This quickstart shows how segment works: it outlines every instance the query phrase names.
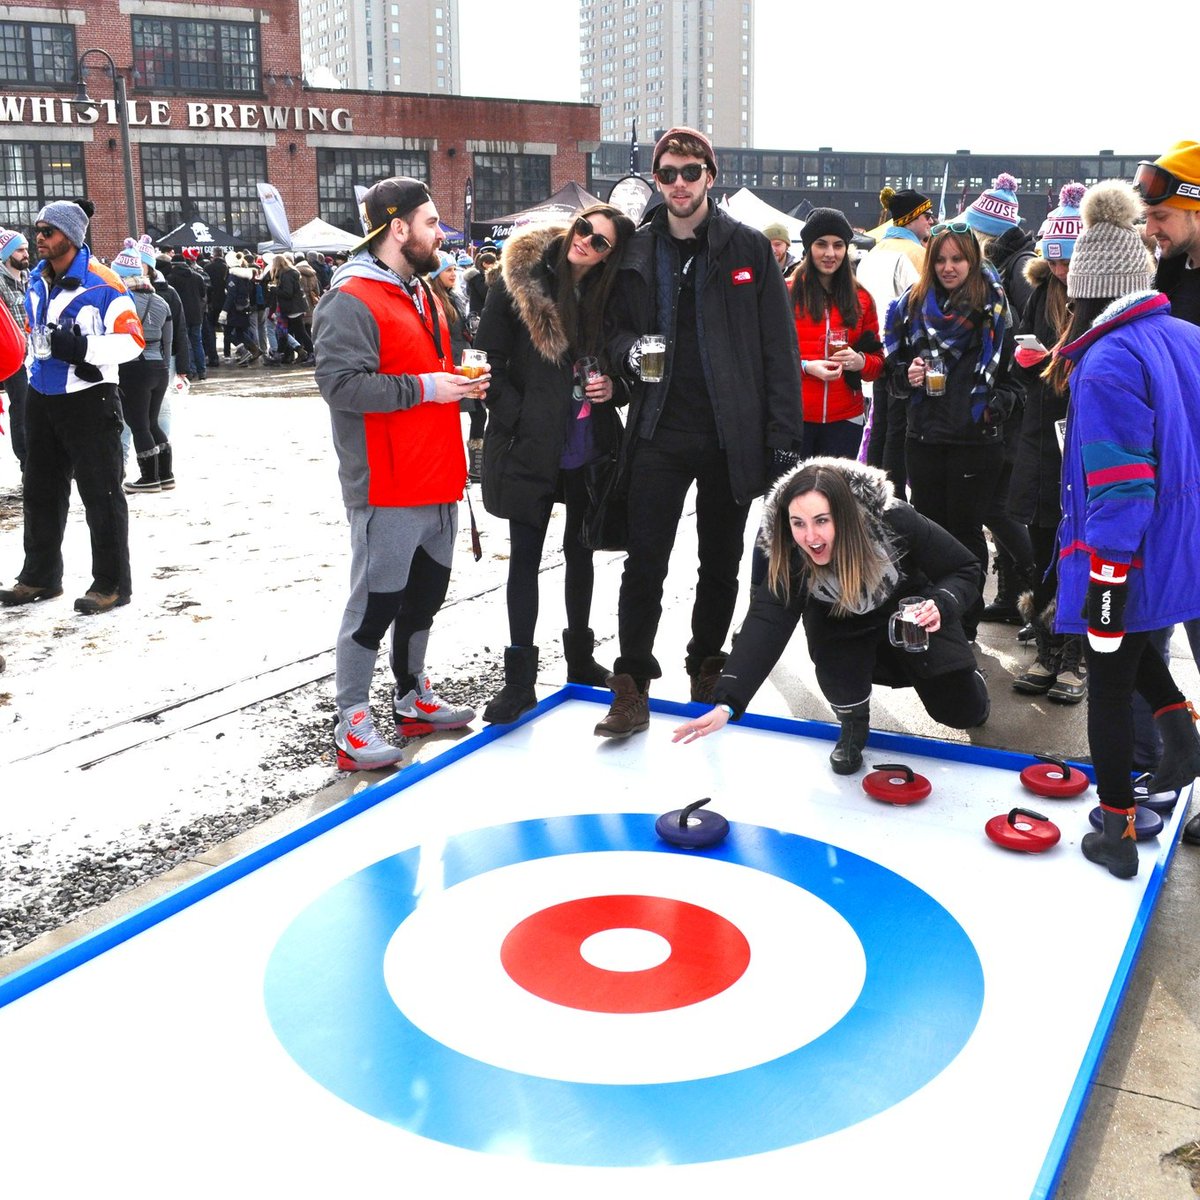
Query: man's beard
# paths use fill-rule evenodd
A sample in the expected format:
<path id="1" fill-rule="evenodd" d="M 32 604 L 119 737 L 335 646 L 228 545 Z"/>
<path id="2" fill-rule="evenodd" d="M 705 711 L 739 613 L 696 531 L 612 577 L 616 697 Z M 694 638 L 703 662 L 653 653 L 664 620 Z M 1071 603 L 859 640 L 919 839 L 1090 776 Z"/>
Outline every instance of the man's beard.
<path id="1" fill-rule="evenodd" d="M 697 200 L 688 202 L 684 207 L 683 211 L 677 210 L 672 201 L 664 196 L 664 200 L 669 212 L 673 215 L 681 219 L 686 219 L 692 216 L 696 212 L 706 203 L 708 196 L 706 191 Z"/>
<path id="2" fill-rule="evenodd" d="M 413 248 L 410 242 L 401 247 L 401 254 L 417 273 L 427 274 L 437 269 L 440 263 L 438 253 L 435 248 L 423 251 Z"/>

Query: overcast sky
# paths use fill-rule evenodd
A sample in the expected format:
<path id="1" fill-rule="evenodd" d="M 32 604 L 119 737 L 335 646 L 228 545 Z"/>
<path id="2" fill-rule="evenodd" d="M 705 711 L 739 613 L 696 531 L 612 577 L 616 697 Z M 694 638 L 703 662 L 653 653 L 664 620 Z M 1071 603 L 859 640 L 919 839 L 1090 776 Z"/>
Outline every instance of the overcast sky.
<path id="1" fill-rule="evenodd" d="M 1102 18 L 1086 7 L 1016 0 L 1004 4 L 913 7 L 871 0 L 819 9 L 789 0 L 756 0 L 754 145 L 766 149 L 814 149 L 818 146 L 857 151 L 1093 154 L 1104 148 L 1120 154 L 1156 154 L 1182 138 L 1200 140 L 1200 108 L 1185 94 L 1182 63 L 1161 48 L 1173 36 L 1195 39 L 1195 0 L 1160 0 L 1152 6 Z M 531 4 L 526 0 L 459 0 L 462 52 L 461 88 L 465 94 L 564 100 L 579 99 L 578 4 L 573 0 Z M 836 28 L 821 23 L 832 11 L 843 20 Z"/>

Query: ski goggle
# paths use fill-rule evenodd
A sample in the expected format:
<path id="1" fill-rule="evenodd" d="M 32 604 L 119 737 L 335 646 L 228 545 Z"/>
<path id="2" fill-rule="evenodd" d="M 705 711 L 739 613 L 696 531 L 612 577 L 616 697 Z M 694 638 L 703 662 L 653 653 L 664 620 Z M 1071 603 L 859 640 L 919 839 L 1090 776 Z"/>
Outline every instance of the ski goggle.
<path id="1" fill-rule="evenodd" d="M 661 167 L 655 171 L 656 178 L 661 182 L 668 185 L 673 184 L 680 175 L 688 183 L 698 182 L 706 168 L 703 164 L 695 163 L 690 163 L 681 168 L 671 166 Z"/>
<path id="2" fill-rule="evenodd" d="M 1200 184 L 1184 181 L 1155 163 L 1141 160 L 1138 165 L 1132 184 L 1147 205 L 1159 205 L 1176 194 L 1194 201 L 1200 201 Z"/>
<path id="3" fill-rule="evenodd" d="M 612 249 L 612 244 L 604 235 L 595 232 L 592 223 L 586 217 L 578 217 L 575 222 L 575 231 L 586 240 L 597 253 L 602 254 Z"/>

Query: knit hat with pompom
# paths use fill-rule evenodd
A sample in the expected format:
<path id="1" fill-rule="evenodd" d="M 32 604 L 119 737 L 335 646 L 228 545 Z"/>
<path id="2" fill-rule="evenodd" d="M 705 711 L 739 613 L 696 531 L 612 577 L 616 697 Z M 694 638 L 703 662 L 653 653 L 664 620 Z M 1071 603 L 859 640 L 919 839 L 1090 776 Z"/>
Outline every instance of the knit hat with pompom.
<path id="1" fill-rule="evenodd" d="M 1048 261 L 1063 261 L 1071 258 L 1076 240 L 1082 228 L 1079 206 L 1086 189 L 1082 183 L 1072 182 L 1061 187 L 1059 196 L 1060 205 L 1049 213 L 1039 232 L 1041 255 Z"/>
<path id="2" fill-rule="evenodd" d="M 1075 243 L 1067 278 L 1067 291 L 1069 299 L 1113 299 L 1151 288 L 1154 276 L 1154 263 L 1134 224 L 1141 214 L 1141 201 L 1133 186 L 1121 180 L 1113 179 L 1101 182 L 1086 191 L 1080 203 L 1083 229 Z"/>
<path id="3" fill-rule="evenodd" d="M 965 219 L 970 227 L 977 232 L 1000 237 L 1009 230 L 1019 226 L 1019 213 L 1016 193 L 1018 181 L 1009 174 L 1003 173 L 995 178 L 992 188 L 984 190 L 965 212 Z"/>
<path id="4" fill-rule="evenodd" d="M 122 277 L 133 277 L 143 275 L 143 265 L 142 258 L 134 239 L 126 237 L 122 250 L 112 259 L 111 266 L 112 270 Z"/>

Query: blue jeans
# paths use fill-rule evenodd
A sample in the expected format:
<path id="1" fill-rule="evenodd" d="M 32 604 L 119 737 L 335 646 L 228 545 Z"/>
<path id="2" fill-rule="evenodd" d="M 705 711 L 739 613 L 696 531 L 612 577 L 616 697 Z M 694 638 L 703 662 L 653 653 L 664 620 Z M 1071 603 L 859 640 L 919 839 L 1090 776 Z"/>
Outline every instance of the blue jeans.
<path id="1" fill-rule="evenodd" d="M 207 362 L 203 342 L 203 324 L 188 326 L 188 335 L 192 359 L 191 365 L 193 374 L 197 377 L 204 377 Z"/>

